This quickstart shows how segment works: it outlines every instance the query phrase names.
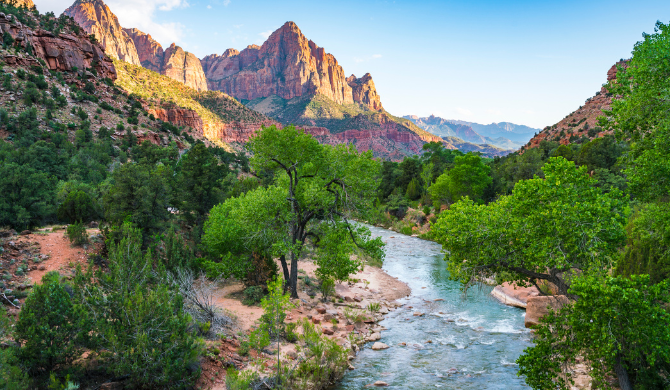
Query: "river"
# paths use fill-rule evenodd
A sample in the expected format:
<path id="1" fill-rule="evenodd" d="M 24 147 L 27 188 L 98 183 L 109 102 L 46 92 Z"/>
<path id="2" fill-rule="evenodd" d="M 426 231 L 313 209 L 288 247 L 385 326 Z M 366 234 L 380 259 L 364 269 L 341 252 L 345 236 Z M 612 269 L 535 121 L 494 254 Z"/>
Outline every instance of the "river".
<path id="1" fill-rule="evenodd" d="M 334 390 L 360 389 L 379 380 L 388 383 L 392 388 L 411 389 L 528 389 L 523 380 L 516 375 L 518 367 L 514 362 L 526 347 L 530 346 L 530 333 L 524 326 L 524 310 L 503 305 L 489 295 L 492 287 L 473 288 L 464 297 L 458 282 L 448 280 L 448 272 L 438 244 L 375 227 L 370 227 L 374 236 L 381 236 L 386 243 L 386 258 L 383 268 L 387 273 L 407 283 L 413 291 L 409 297 L 399 300 L 406 305 L 390 313 L 380 324 L 389 329 L 382 332 L 381 342 L 388 344 L 391 348 L 381 351 L 370 350 L 371 343 L 367 344 L 352 362 L 356 369 L 348 372 Z M 418 311 L 426 314 L 419 317 L 412 314 Z"/>

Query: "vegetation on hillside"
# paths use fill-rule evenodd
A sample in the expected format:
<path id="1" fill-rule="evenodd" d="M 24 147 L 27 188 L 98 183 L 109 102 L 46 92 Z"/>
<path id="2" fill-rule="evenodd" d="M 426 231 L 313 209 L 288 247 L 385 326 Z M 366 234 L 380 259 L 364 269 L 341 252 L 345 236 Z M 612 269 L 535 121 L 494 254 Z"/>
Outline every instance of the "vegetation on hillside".
<path id="1" fill-rule="evenodd" d="M 212 124 L 238 122 L 261 122 L 269 119 L 263 115 L 246 107 L 233 98 L 218 91 L 198 91 L 186 86 L 182 83 L 139 66 L 134 65 L 117 59 L 114 63 L 117 71 L 117 79 L 115 83 L 119 88 L 144 100 L 154 108 L 184 108 L 193 110 L 205 121 Z"/>

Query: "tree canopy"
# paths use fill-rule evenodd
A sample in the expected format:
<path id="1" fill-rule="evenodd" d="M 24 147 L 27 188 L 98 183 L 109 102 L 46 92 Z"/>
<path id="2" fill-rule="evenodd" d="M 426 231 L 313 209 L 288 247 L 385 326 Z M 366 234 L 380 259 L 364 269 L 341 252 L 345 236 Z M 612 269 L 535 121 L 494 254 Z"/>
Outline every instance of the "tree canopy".
<path id="1" fill-rule="evenodd" d="M 273 185 L 256 188 L 237 198 L 232 198 L 213 209 L 206 226 L 204 240 L 210 251 L 220 258 L 246 252 L 279 257 L 284 278 L 294 299 L 297 295 L 298 262 L 307 244 L 315 249 L 320 276 L 343 279 L 363 265 L 359 257 L 351 258 L 353 254 L 383 257 L 382 243 L 379 238 L 372 240 L 366 228 L 358 227 L 351 221 L 352 213 L 363 212 L 371 207 L 378 185 L 379 163 L 373 159 L 370 152 L 360 153 L 351 145 L 328 146 L 319 144 L 312 136 L 291 126 L 281 129 L 271 126 L 261 130 L 248 142 L 247 147 L 251 154 L 250 165 L 253 172 L 271 174 Z M 231 265 L 231 269 L 245 270 L 248 265 L 235 266 Z M 233 263 L 248 261 L 238 256 Z M 236 245 L 228 246 L 235 240 L 241 241 Z"/>
<path id="2" fill-rule="evenodd" d="M 584 272 L 609 269 L 616 261 L 618 250 L 624 239 L 624 226 L 626 215 L 626 202 L 622 194 L 616 191 L 605 193 L 594 185 L 595 180 L 587 176 L 585 167 L 577 168 L 574 163 L 559 157 L 552 158 L 543 168 L 545 179 L 537 177 L 517 183 L 511 195 L 501 197 L 498 201 L 485 205 L 477 205 L 469 198 L 463 199 L 441 215 L 434 227 L 435 238 L 443 245 L 451 276 L 467 284 L 483 277 L 497 277 L 509 281 L 534 284 L 539 280 L 546 280 L 555 284 L 562 294 L 567 294 L 572 273 L 577 270 Z"/>

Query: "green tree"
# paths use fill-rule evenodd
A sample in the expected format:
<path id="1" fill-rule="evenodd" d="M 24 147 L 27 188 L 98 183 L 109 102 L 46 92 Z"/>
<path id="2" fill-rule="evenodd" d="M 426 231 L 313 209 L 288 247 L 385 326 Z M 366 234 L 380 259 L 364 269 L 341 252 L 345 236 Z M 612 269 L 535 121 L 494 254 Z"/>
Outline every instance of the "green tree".
<path id="1" fill-rule="evenodd" d="M 466 196 L 478 202 L 482 200 L 482 197 L 487 186 L 491 184 L 492 180 L 490 176 L 490 167 L 484 164 L 480 156 L 471 153 L 461 156 L 457 156 L 454 161 L 454 167 L 440 176 L 436 181 L 429 189 L 429 193 L 434 204 L 455 202 Z"/>
<path id="2" fill-rule="evenodd" d="M 89 222 L 97 217 L 97 211 L 93 199 L 84 191 L 79 190 L 70 192 L 65 200 L 58 206 L 57 214 L 59 219 L 68 223 L 83 222 Z"/>
<path id="3" fill-rule="evenodd" d="M 616 271 L 617 275 L 629 276 L 639 274 L 648 274 L 654 284 L 670 278 L 670 223 L 670 203 L 651 203 L 642 206 L 634 212 L 626 228 L 627 232 L 627 240 L 626 245 L 617 264 Z"/>
<path id="4" fill-rule="evenodd" d="M 364 212 L 370 209 L 378 186 L 379 163 L 373 159 L 371 153 L 359 154 L 353 146 L 340 145 L 335 147 L 321 145 L 312 136 L 290 126 L 280 130 L 273 126 L 262 130 L 249 140 L 247 147 L 252 154 L 251 167 L 257 172 L 271 172 L 275 183 L 272 191 L 263 191 L 262 196 L 272 196 L 272 202 L 276 203 L 275 209 L 282 210 L 276 216 L 272 216 L 257 228 L 270 233 L 266 234 L 274 256 L 279 257 L 284 277 L 293 297 L 297 298 L 298 263 L 306 244 L 312 243 L 318 253 L 322 248 L 332 252 L 335 248 L 325 247 L 331 240 L 320 241 L 326 236 L 339 233 L 343 229 L 350 234 L 345 238 L 354 243 L 357 249 L 376 257 L 383 256 L 381 239 L 370 240 L 367 235 L 358 234 L 350 219 L 353 212 Z M 352 247 L 348 245 L 339 245 L 338 259 L 351 257 L 342 255 L 342 251 L 349 251 Z M 256 197 L 253 193 L 261 190 L 257 189 L 247 193 L 244 199 Z M 239 220 L 236 225 L 249 222 Z"/>
<path id="5" fill-rule="evenodd" d="M 42 225 L 55 217 L 54 195 L 56 182 L 54 178 L 45 173 L 37 171 L 31 167 L 10 162 L 0 164 L 0 209 L 0 226 L 10 226 L 20 230 Z"/>
<path id="6" fill-rule="evenodd" d="M 110 187 L 104 196 L 104 204 L 106 220 L 118 226 L 125 221 L 131 222 L 143 230 L 146 239 L 150 235 L 162 230 L 171 215 L 169 209 L 172 198 L 170 182 L 172 175 L 171 169 L 163 165 L 159 165 L 152 169 L 148 165 L 127 163 L 116 169 L 112 175 L 112 181 Z"/>
<path id="7" fill-rule="evenodd" d="M 194 237 L 199 238 L 205 217 L 212 207 L 222 201 L 225 195 L 223 184 L 223 179 L 231 172 L 226 165 L 220 164 L 218 160 L 203 143 L 196 143 L 182 158 L 179 163 L 175 189 L 178 201 L 178 208 L 188 223 L 194 227 L 195 232 Z"/>
<path id="8" fill-rule="evenodd" d="M 523 355 L 518 359 L 519 375 L 524 375 L 528 384 L 535 389 L 570 389 L 568 381 L 572 379 L 570 372 L 562 369 L 567 365 L 575 365 L 579 356 L 590 362 L 593 389 L 611 389 L 605 378 L 613 372 L 618 376 L 621 390 L 644 389 L 659 389 L 668 388 L 670 371 L 670 314 L 665 306 L 670 302 L 670 280 L 659 284 L 651 285 L 648 274 L 629 278 L 610 278 L 580 277 L 571 285 L 570 293 L 580 298 L 574 303 L 565 306 L 557 313 L 551 313 L 541 320 L 541 324 L 536 330 L 535 345 L 525 350 Z"/>
<path id="9" fill-rule="evenodd" d="M 453 205 L 450 210 L 442 213 L 433 230 L 436 240 L 443 245 L 451 276 L 467 285 L 484 277 L 496 277 L 501 281 L 516 281 L 523 285 L 534 284 L 539 280 L 545 280 L 557 285 L 560 294 L 567 294 L 573 273 L 607 272 L 615 264 L 619 248 L 623 242 L 625 215 L 627 204 L 622 194 L 616 190 L 606 193 L 594 186 L 595 180 L 587 176 L 586 167 L 576 167 L 574 163 L 559 157 L 551 158 L 543 168 L 545 179 L 537 178 L 518 182 L 514 188 L 513 193 L 487 205 L 477 205 L 467 198 Z"/>
<path id="10" fill-rule="evenodd" d="M 86 312 L 72 300 L 65 286 L 60 281 L 60 275 L 56 272 L 50 272 L 43 277 L 41 285 L 36 285 L 26 301 L 20 313 L 16 326 L 16 340 L 22 345 L 17 355 L 33 375 L 46 375 L 58 366 L 68 366 L 81 352 L 86 329 Z"/>
<path id="11" fill-rule="evenodd" d="M 77 272 L 75 296 L 87 305 L 95 322 L 94 346 L 104 360 L 106 369 L 112 374 L 118 376 L 128 376 L 128 384 L 138 388 L 189 388 L 199 375 L 198 370 L 193 370 L 203 349 L 203 343 L 191 331 L 193 322 L 183 309 L 183 297 L 161 282 L 166 277 L 159 266 L 154 268 L 155 261 L 152 251 L 142 252 L 142 231 L 127 223 L 120 228 L 122 236 L 118 242 L 108 241 L 109 251 L 108 268 L 107 272 L 97 271 L 94 276 L 91 269 L 87 273 Z"/>

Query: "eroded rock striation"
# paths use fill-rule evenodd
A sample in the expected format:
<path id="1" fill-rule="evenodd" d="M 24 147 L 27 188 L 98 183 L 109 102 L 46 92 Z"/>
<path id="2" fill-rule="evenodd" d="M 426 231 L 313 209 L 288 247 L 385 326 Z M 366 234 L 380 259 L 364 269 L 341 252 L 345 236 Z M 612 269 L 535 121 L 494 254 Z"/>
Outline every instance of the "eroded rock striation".
<path id="1" fill-rule="evenodd" d="M 185 52 L 181 47 L 177 46 L 173 43 L 164 53 L 162 67 L 160 73 L 165 75 L 175 80 L 179 81 L 192 88 L 199 91 L 204 91 L 208 90 L 207 85 L 207 81 L 199 59 L 191 53 Z"/>
<path id="2" fill-rule="evenodd" d="M 104 50 L 110 57 L 128 62 L 137 65 L 141 65 L 133 40 L 128 35 L 122 28 L 116 16 L 102 0 L 77 0 L 73 5 L 65 10 L 64 14 L 71 17 L 89 34 L 93 34 L 101 44 Z"/>
<path id="3" fill-rule="evenodd" d="M 221 91 L 242 100 L 250 100 L 276 95 L 284 99 L 292 99 L 298 97 L 317 94 L 325 96 L 338 104 L 348 104 L 359 103 L 373 110 L 381 110 L 381 103 L 369 73 L 360 80 L 354 77 L 346 78 L 342 68 L 332 54 L 326 53 L 324 49 L 305 37 L 294 22 L 287 22 L 272 34 L 261 47 L 250 46 L 241 52 L 229 48 L 222 56 L 211 55 L 203 59 L 204 67 L 210 88 Z"/>
<path id="4" fill-rule="evenodd" d="M 22 24 L 11 15 L 0 14 L 0 34 L 9 33 L 15 40 L 17 45 L 24 47 L 29 43 L 32 47 L 35 58 L 44 60 L 50 70 L 65 71 L 70 71 L 74 68 L 81 69 L 94 67 L 100 76 L 116 80 L 116 72 L 111 59 L 107 56 L 99 45 L 92 44 L 89 39 L 83 32 L 78 35 L 62 33 L 57 36 L 51 32 L 41 29 L 33 30 Z M 21 55 L 13 56 L 8 54 L 3 60 L 10 65 L 39 65 L 38 61 L 33 58 Z"/>
<path id="5" fill-rule="evenodd" d="M 135 28 L 127 29 L 122 28 L 116 16 L 102 0 L 77 0 L 72 6 L 65 10 L 64 14 L 71 16 L 87 33 L 94 35 L 109 56 L 132 64 L 141 66 L 179 81 L 190 87 L 200 91 L 207 90 L 207 82 L 199 59 L 191 53 L 186 52 L 180 47 L 173 44 L 166 50 L 149 35 Z"/>

